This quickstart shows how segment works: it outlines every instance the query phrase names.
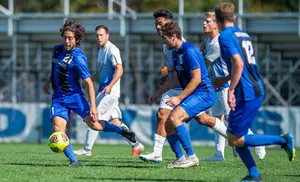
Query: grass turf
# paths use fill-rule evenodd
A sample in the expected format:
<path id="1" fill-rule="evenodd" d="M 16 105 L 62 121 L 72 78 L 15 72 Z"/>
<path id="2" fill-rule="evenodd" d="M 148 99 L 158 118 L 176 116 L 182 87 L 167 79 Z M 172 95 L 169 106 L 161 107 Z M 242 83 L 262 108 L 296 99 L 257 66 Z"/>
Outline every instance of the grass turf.
<path id="1" fill-rule="evenodd" d="M 146 163 L 142 161 L 137 157 L 131 157 L 131 148 L 127 145 L 95 145 L 93 149 L 93 156 L 89 157 L 83 156 L 77 157 L 85 166 L 78 168 L 71 168 L 67 167 L 69 163 L 63 153 L 57 154 L 50 151 L 46 144 L 24 144 L 11 143 L 7 144 L 0 144 L 0 181 L 26 181 L 30 182 L 37 181 L 123 181 L 211 181 L 237 181 L 247 175 L 247 171 L 240 159 L 233 157 L 231 148 L 226 148 L 225 162 L 201 162 L 199 166 L 186 169 L 166 169 L 168 163 L 174 160 L 174 156 L 169 147 L 164 147 L 164 160 L 162 164 Z M 281 148 L 267 148 L 267 154 L 265 159 L 261 161 L 255 156 L 256 162 L 265 182 L 288 181 L 300 181 L 299 161 L 296 156 L 295 162 L 288 162 L 287 155 Z M 215 149 L 212 147 L 195 147 L 195 151 L 200 160 L 213 154 Z M 151 151 L 153 147 L 149 146 L 144 151 Z M 78 149 L 82 145 L 76 145 L 72 147 Z"/>

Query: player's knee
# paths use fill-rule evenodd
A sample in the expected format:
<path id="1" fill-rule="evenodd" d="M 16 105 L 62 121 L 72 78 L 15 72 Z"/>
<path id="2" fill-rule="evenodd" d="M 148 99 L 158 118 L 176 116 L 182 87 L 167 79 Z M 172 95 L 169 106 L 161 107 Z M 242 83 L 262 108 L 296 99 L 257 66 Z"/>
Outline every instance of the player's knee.
<path id="1" fill-rule="evenodd" d="M 161 110 L 160 109 L 157 113 L 157 120 L 158 124 L 163 124 L 167 121 L 169 114 L 170 113 L 166 113 Z"/>
<path id="2" fill-rule="evenodd" d="M 198 116 L 197 115 L 196 120 L 197 122 L 202 125 L 206 125 L 206 122 L 204 114 L 202 114 Z"/>

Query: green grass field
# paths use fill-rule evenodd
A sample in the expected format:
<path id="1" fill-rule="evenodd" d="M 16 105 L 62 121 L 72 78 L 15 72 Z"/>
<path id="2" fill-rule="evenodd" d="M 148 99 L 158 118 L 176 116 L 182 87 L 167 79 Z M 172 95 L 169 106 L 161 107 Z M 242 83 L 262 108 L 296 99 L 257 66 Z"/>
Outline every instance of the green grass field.
<path id="1" fill-rule="evenodd" d="M 237 181 L 248 173 L 239 158 L 233 158 L 231 148 L 226 148 L 226 161 L 219 163 L 212 163 L 202 162 L 199 166 L 186 169 L 166 169 L 167 164 L 173 160 L 174 156 L 169 147 L 165 147 L 164 152 L 164 162 L 161 164 L 146 163 L 142 161 L 137 157 L 131 157 L 131 148 L 127 145 L 95 145 L 92 157 L 78 157 L 84 166 L 80 168 L 71 168 L 67 167 L 68 163 L 63 153 L 57 154 L 50 151 L 46 144 L 0 144 L 0 181 L 8 181 L 12 182 L 19 181 L 26 181 L 30 182 L 35 181 L 121 181 L 215 181 Z M 288 162 L 286 153 L 279 148 L 268 148 L 266 158 L 260 162 L 256 156 L 255 157 L 257 164 L 263 176 L 264 181 L 280 182 L 287 181 L 300 181 L 300 163 L 297 158 L 292 162 Z M 196 147 L 195 150 L 197 155 L 200 159 L 211 156 L 214 151 L 214 147 Z M 145 151 L 151 151 L 151 146 L 147 146 Z M 74 148 L 77 149 L 82 145 L 75 145 Z"/>

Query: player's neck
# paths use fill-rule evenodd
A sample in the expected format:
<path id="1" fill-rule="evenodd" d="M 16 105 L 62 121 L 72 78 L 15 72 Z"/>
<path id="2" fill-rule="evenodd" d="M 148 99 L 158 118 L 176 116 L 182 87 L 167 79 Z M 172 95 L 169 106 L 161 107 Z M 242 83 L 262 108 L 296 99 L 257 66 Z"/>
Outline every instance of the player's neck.
<path id="1" fill-rule="evenodd" d="M 220 35 L 219 34 L 219 31 L 214 31 L 210 33 L 209 36 L 212 41 L 216 36 Z"/>
<path id="2" fill-rule="evenodd" d="M 178 39 L 176 40 L 178 41 L 176 41 L 174 49 L 177 51 L 178 51 L 178 50 L 181 46 L 183 42 L 182 40 Z"/>
<path id="3" fill-rule="evenodd" d="M 234 22 L 224 22 L 224 28 L 229 27 L 233 27 L 234 26 Z"/>

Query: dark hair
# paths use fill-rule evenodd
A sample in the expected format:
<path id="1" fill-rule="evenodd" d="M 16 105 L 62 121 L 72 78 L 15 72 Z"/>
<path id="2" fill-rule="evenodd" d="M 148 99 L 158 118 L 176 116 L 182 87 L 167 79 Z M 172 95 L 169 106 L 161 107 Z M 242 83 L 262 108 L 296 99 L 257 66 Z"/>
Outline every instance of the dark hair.
<path id="1" fill-rule="evenodd" d="M 181 40 L 182 35 L 181 30 L 177 23 L 175 22 L 168 22 L 164 24 L 161 28 L 162 34 L 166 35 L 166 36 L 170 37 L 174 34 L 177 36 L 175 37 Z"/>
<path id="2" fill-rule="evenodd" d="M 109 31 L 107 27 L 103 25 L 98 25 L 95 29 L 95 31 L 98 31 L 100 29 L 104 29 L 107 35 L 108 33 L 109 35 Z"/>
<path id="3" fill-rule="evenodd" d="M 78 22 L 74 22 L 71 18 L 67 18 L 62 28 L 60 28 L 61 36 L 63 37 L 65 31 L 70 31 L 74 33 L 76 42 L 76 45 L 80 45 L 80 41 L 82 40 L 85 35 L 85 30 L 83 26 L 79 23 Z"/>
<path id="4" fill-rule="evenodd" d="M 163 18 L 173 20 L 173 15 L 170 11 L 162 9 L 160 10 L 159 10 L 153 13 L 153 16 L 156 20 L 156 18 L 163 17 Z"/>
<path id="5" fill-rule="evenodd" d="M 221 3 L 217 4 L 214 11 L 215 11 L 215 15 L 217 20 L 218 21 L 222 23 L 227 22 L 234 22 L 235 18 L 235 8 L 234 4 L 230 3 L 222 2 L 224 3 Z"/>

